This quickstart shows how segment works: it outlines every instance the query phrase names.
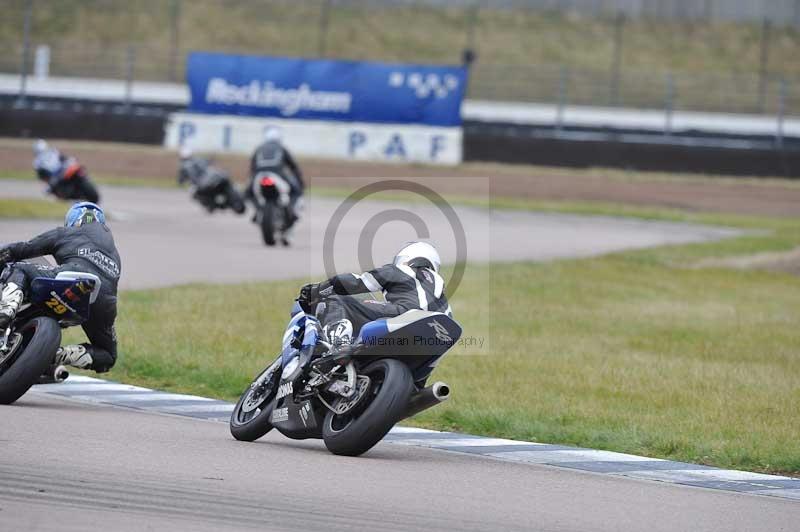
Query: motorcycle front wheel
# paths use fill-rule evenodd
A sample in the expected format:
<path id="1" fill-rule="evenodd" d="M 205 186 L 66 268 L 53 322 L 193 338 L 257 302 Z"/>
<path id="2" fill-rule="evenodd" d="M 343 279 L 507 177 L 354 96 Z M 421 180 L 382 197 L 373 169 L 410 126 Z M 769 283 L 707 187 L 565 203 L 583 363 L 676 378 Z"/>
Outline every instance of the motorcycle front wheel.
<path id="1" fill-rule="evenodd" d="M 244 392 L 237 403 L 231 415 L 229 425 L 232 436 L 237 440 L 251 442 L 260 438 L 269 432 L 273 427 L 270 421 L 271 410 L 270 406 L 276 394 L 280 371 L 280 364 L 273 363 L 262 372 Z"/>
<path id="2" fill-rule="evenodd" d="M 38 317 L 29 321 L 12 334 L 15 344 L 9 352 L 4 355 L 0 355 L 0 404 L 11 404 L 25 394 L 32 385 L 37 383 L 40 376 L 45 372 L 52 362 L 61 341 L 61 330 L 57 322 L 51 318 L 45 317 Z"/>
<path id="3" fill-rule="evenodd" d="M 395 359 L 382 359 L 371 363 L 357 373 L 369 377 L 370 383 L 365 397 L 350 411 L 340 414 L 329 411 L 324 419 L 322 432 L 324 442 L 329 451 L 336 455 L 357 456 L 369 450 L 382 439 L 402 416 L 409 402 L 414 388 L 412 376 L 408 366 Z"/>

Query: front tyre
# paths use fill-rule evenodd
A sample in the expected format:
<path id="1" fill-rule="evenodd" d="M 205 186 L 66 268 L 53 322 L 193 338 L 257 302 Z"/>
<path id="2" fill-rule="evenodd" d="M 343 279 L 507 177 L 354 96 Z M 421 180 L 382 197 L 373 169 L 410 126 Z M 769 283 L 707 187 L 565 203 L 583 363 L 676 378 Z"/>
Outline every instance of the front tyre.
<path id="1" fill-rule="evenodd" d="M 0 358 L 0 404 L 11 404 L 25 394 L 32 385 L 37 383 L 40 376 L 45 372 L 52 362 L 61 341 L 61 329 L 56 321 L 47 317 L 38 317 L 29 321 L 16 331 L 16 341 L 20 343 L 14 346 L 9 354 L 4 358 Z"/>
<path id="2" fill-rule="evenodd" d="M 414 387 L 411 372 L 406 365 L 396 359 L 381 359 L 366 366 L 359 374 L 370 377 L 369 389 L 365 398 L 350 411 L 338 415 L 329 410 L 323 422 L 323 439 L 329 451 L 336 455 L 357 456 L 369 450 L 382 439 L 402 416 L 409 402 Z"/>
<path id="3" fill-rule="evenodd" d="M 270 431 L 273 427 L 270 421 L 270 417 L 272 410 L 271 406 L 277 391 L 277 383 L 280 373 L 280 364 L 273 363 L 257 377 L 241 396 L 234 409 L 229 423 L 231 434 L 236 440 L 251 442 L 260 438 Z"/>

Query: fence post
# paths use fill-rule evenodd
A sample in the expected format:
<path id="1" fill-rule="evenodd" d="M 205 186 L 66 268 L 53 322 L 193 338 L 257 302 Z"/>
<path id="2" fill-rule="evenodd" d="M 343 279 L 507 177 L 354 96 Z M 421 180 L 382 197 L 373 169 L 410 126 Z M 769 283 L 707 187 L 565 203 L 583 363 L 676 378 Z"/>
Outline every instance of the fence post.
<path id="1" fill-rule="evenodd" d="M 132 86 L 135 72 L 136 52 L 135 46 L 130 43 L 127 49 L 126 68 L 126 78 L 125 89 L 124 106 L 126 111 L 130 112 L 132 105 Z"/>
<path id="2" fill-rule="evenodd" d="M 182 5 L 181 0 L 172 0 L 170 4 L 170 41 L 169 64 L 169 79 L 174 82 L 177 78 L 177 64 L 179 55 L 180 37 L 180 27 L 181 9 Z"/>
<path id="3" fill-rule="evenodd" d="M 664 132 L 666 136 L 670 136 L 672 134 L 673 124 L 674 102 L 675 93 L 674 80 L 672 73 L 666 73 L 665 94 L 665 123 Z"/>
<path id="4" fill-rule="evenodd" d="M 26 105 L 27 81 L 29 66 L 30 36 L 30 32 L 33 4 L 33 0 L 26 0 L 25 7 L 23 27 L 23 45 L 20 70 L 20 91 L 17 102 L 18 107 Z"/>
<path id="5" fill-rule="evenodd" d="M 620 79 L 621 71 L 621 62 L 623 43 L 623 34 L 625 19 L 624 13 L 618 11 L 615 21 L 613 48 L 613 54 L 611 68 L 611 73 L 609 103 L 612 107 L 619 104 Z"/>
<path id="6" fill-rule="evenodd" d="M 563 127 L 565 108 L 567 104 L 569 77 L 569 69 L 566 65 L 562 65 L 560 70 L 558 90 L 558 103 L 556 113 L 556 129 L 557 133 L 560 133 Z"/>
<path id="7" fill-rule="evenodd" d="M 777 119 L 777 132 L 776 139 L 778 148 L 783 150 L 784 144 L 784 123 L 786 111 L 786 104 L 788 97 L 788 82 L 782 78 L 779 84 L 778 110 Z"/>
<path id="8" fill-rule="evenodd" d="M 329 20 L 331 4 L 331 0 L 323 0 L 321 8 L 318 36 L 318 44 L 317 49 L 319 57 L 325 57 L 326 51 L 327 31 L 328 33 Z"/>
<path id="9" fill-rule="evenodd" d="M 758 108 L 761 113 L 765 113 L 766 101 L 766 89 L 768 69 L 770 41 L 771 25 L 770 21 L 765 17 L 762 24 L 760 51 L 759 81 L 758 90 Z"/>
<path id="10" fill-rule="evenodd" d="M 467 17 L 466 23 L 467 27 L 466 42 L 466 49 L 475 51 L 475 34 L 479 16 L 480 4 L 480 0 L 476 0 L 466 7 L 467 11 L 466 15 Z"/>

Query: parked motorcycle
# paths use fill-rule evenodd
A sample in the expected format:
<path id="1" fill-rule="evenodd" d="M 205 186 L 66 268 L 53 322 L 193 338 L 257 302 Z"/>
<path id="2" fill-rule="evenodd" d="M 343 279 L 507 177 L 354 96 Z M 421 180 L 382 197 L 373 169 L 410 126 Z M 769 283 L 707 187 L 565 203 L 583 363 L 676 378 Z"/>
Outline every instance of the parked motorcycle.
<path id="1" fill-rule="evenodd" d="M 278 240 L 285 246 L 289 246 L 288 232 L 297 219 L 290 201 L 290 186 L 281 176 L 273 172 L 262 172 L 256 176 L 253 186 L 254 190 L 256 213 L 254 220 L 260 227 L 264 243 L 268 246 L 274 246 Z"/>
<path id="2" fill-rule="evenodd" d="M 449 387 L 441 381 L 426 387 L 426 381 L 440 359 L 461 336 L 461 327 L 444 313 L 413 310 L 396 317 L 366 323 L 353 345 L 334 349 L 324 340 L 320 324 L 309 308 L 303 308 L 298 301 L 292 310 L 292 317 L 284 333 L 282 353 L 252 383 L 241 396 L 230 418 L 230 431 L 237 440 L 254 441 L 275 428 L 287 437 L 294 439 L 321 438 L 330 452 L 340 455 L 357 456 L 367 451 L 379 442 L 397 422 L 438 404 L 449 397 Z"/>
<path id="3" fill-rule="evenodd" d="M 32 279 L 29 291 L 15 318 L 5 331 L 0 331 L 0 404 L 11 404 L 25 394 L 33 384 L 61 382 L 70 375 L 65 368 L 54 364 L 55 354 L 61 343 L 61 329 L 79 325 L 88 319 L 90 306 L 96 299 L 102 282 L 96 275 L 83 272 L 60 272 L 55 279 L 40 277 Z M 0 286 L 4 283 L 10 270 L 9 266 L 0 277 Z"/>
<path id="4" fill-rule="evenodd" d="M 62 170 L 57 175 L 44 175 L 40 172 L 38 177 L 49 184 L 48 192 L 60 199 L 67 200 L 84 200 L 99 204 L 99 194 L 95 186 L 90 180 L 86 169 L 73 156 L 66 160 Z"/>

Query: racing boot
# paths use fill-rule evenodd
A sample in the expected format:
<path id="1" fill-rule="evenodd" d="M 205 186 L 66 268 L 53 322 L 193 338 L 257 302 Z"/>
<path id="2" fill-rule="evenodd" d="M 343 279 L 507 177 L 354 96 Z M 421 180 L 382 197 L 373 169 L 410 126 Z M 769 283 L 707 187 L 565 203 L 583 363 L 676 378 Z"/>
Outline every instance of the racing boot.
<path id="1" fill-rule="evenodd" d="M 16 315 L 18 309 L 23 299 L 23 293 L 20 287 L 14 283 L 8 283 L 5 287 L 0 295 L 0 332 L 5 330 L 9 325 Z"/>
<path id="2" fill-rule="evenodd" d="M 331 345 L 331 349 L 327 352 L 319 359 L 311 363 L 318 371 L 327 372 L 331 370 L 337 365 L 345 365 L 349 360 L 350 356 L 350 352 L 348 348 L 352 343 L 352 323 L 347 319 L 342 319 L 329 323 L 323 327 L 323 335 Z"/>
<path id="3" fill-rule="evenodd" d="M 88 369 L 92 366 L 93 362 L 91 355 L 84 345 L 68 345 L 61 347 L 57 350 L 54 363 L 56 366 L 61 365 L 67 365 L 81 369 Z"/>

